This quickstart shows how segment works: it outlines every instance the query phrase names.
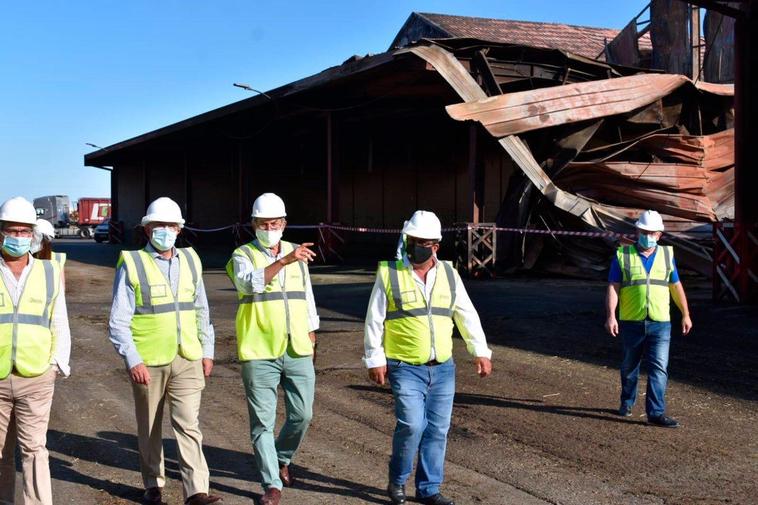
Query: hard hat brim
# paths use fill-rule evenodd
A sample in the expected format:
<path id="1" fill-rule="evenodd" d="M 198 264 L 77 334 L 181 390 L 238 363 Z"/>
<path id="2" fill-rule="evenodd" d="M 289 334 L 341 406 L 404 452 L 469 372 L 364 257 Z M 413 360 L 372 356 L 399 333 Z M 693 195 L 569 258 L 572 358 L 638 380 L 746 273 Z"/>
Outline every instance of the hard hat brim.
<path id="1" fill-rule="evenodd" d="M 141 223 L 143 227 L 153 222 L 169 222 L 178 224 L 181 228 L 185 224 L 185 220 L 181 219 L 177 221 L 172 220 L 168 221 L 164 219 L 160 219 L 159 216 L 147 215 L 142 218 Z"/>
<path id="2" fill-rule="evenodd" d="M 254 218 L 263 219 L 273 219 L 284 218 L 287 216 L 286 213 L 283 215 L 275 215 L 277 216 L 271 215 L 261 215 L 251 214 L 251 218 L 256 219 Z"/>

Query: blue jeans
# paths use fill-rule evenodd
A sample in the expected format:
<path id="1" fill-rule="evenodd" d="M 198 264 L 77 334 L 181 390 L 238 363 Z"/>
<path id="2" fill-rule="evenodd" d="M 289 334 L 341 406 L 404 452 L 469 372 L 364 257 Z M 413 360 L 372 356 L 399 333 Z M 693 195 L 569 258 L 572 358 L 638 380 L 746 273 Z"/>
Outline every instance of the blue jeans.
<path id="1" fill-rule="evenodd" d="M 404 485 L 413 470 L 413 461 L 418 451 L 418 462 L 415 480 L 417 497 L 427 497 L 437 494 L 443 479 L 447 435 L 450 425 L 455 389 L 455 365 L 452 358 L 443 363 L 435 366 L 416 366 L 393 360 L 388 360 L 388 375 L 395 402 L 395 411 L 397 422 L 393 438 L 392 453 L 389 465 L 389 481 L 396 485 Z"/>
<path id="2" fill-rule="evenodd" d="M 671 331 L 671 322 L 637 321 L 621 321 L 620 326 L 620 332 L 623 342 L 623 356 L 620 373 L 622 390 L 620 399 L 622 407 L 631 407 L 635 402 L 637 394 L 637 389 L 641 359 L 645 355 L 647 364 L 648 376 L 646 399 L 646 412 L 648 417 L 656 417 L 665 414 L 665 394 L 668 376 L 667 371 Z"/>

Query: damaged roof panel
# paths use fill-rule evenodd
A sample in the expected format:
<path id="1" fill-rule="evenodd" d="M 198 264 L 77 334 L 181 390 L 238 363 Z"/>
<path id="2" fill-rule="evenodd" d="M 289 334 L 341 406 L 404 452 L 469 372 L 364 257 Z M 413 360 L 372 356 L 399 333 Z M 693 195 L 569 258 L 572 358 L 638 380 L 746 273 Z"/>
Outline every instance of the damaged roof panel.
<path id="1" fill-rule="evenodd" d="M 686 76 L 663 74 L 641 74 L 631 76 L 558 86 L 497 96 L 477 101 L 452 105 L 447 107 L 448 114 L 454 119 L 461 121 L 468 120 L 479 121 L 494 137 L 503 137 L 553 126 L 583 121 L 627 113 L 650 104 L 670 94 L 676 89 L 692 82 Z M 697 83 L 698 89 L 710 92 L 714 87 Z M 729 91 L 722 85 L 715 89 L 724 95 Z"/>

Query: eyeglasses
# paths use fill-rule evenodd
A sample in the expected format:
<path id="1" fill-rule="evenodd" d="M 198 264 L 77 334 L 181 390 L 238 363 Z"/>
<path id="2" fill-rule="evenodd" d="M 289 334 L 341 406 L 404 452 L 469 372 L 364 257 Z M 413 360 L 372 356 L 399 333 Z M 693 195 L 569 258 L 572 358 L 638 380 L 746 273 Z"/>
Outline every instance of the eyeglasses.
<path id="1" fill-rule="evenodd" d="M 2 234 L 17 237 L 31 237 L 34 231 L 30 228 L 6 228 L 2 230 Z"/>
<path id="2" fill-rule="evenodd" d="M 257 219 L 254 221 L 255 227 L 262 230 L 279 230 L 283 228 L 285 224 L 285 219 L 281 218 L 267 220 Z"/>

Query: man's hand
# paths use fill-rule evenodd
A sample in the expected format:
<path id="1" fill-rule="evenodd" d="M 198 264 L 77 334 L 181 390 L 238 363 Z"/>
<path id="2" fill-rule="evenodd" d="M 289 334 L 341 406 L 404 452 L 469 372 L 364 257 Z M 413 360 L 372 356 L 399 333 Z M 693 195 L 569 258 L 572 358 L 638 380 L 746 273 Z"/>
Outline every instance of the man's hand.
<path id="1" fill-rule="evenodd" d="M 130 376 L 132 381 L 136 384 L 148 385 L 151 379 L 150 374 L 148 369 L 143 363 L 139 363 L 141 364 L 136 365 L 130 369 Z"/>
<path id="2" fill-rule="evenodd" d="M 314 245 L 314 243 L 303 243 L 296 248 L 291 252 L 282 258 L 282 262 L 286 265 L 293 263 L 297 261 L 302 261 L 306 263 L 313 261 L 316 257 L 316 253 L 308 248 Z"/>
<path id="3" fill-rule="evenodd" d="M 490 359 L 483 357 L 476 357 L 474 362 L 476 367 L 476 371 L 478 375 L 482 378 L 489 376 L 492 372 L 492 364 Z"/>
<path id="4" fill-rule="evenodd" d="M 605 324 L 605 328 L 608 333 L 613 337 L 617 337 L 619 332 L 619 327 L 618 322 L 614 315 L 607 318 Z"/>
<path id="5" fill-rule="evenodd" d="M 315 332 L 311 331 L 310 333 L 309 331 L 309 338 L 312 344 L 313 350 L 313 356 L 312 354 L 313 363 L 315 364 L 317 352 L 317 343 L 316 336 Z"/>
<path id="6" fill-rule="evenodd" d="M 385 385 L 385 379 L 387 371 L 387 365 L 383 366 L 377 367 L 367 369 L 370 380 L 374 382 L 379 385 Z"/>
<path id="7" fill-rule="evenodd" d="M 693 324 L 689 315 L 681 317 L 683 318 L 681 322 L 682 326 L 682 334 L 684 335 L 688 335 L 693 326 Z"/>
<path id="8" fill-rule="evenodd" d="M 214 360 L 210 358 L 204 358 L 203 357 L 202 362 L 203 373 L 205 377 L 209 377 L 211 374 L 214 364 Z"/>

